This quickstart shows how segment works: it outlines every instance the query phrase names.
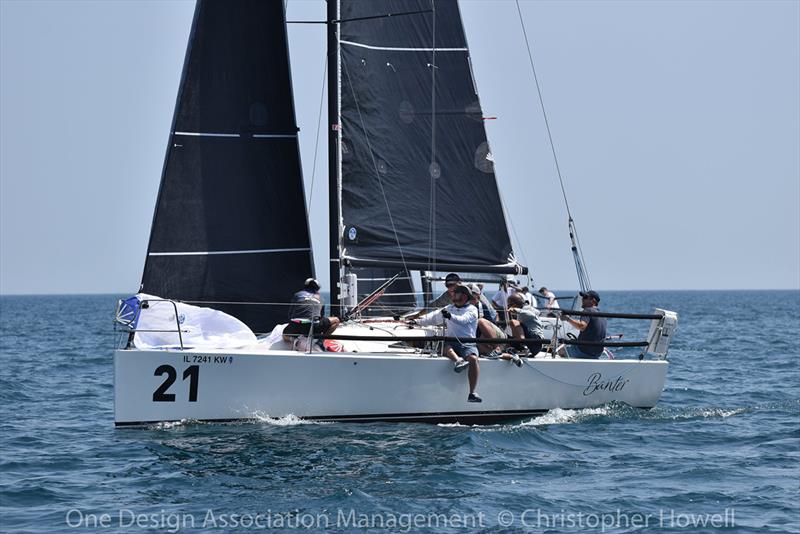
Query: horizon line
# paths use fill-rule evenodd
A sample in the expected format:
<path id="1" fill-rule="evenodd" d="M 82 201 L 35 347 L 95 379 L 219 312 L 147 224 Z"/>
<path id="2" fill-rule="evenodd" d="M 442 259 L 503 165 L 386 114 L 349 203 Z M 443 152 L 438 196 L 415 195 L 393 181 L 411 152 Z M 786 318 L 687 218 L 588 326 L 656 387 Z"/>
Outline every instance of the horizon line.
<path id="1" fill-rule="evenodd" d="M 650 289 L 601 289 L 598 291 L 607 291 L 614 292 L 618 291 L 629 292 L 692 292 L 696 291 L 723 292 L 770 291 L 800 291 L 800 287 L 794 287 L 792 288 L 683 288 L 677 289 L 673 288 L 667 289 L 662 288 Z M 95 296 L 134 295 L 137 293 L 127 292 L 64 292 L 42 293 L 14 293 L 0 292 L 0 297 L 51 296 Z M 579 288 L 567 290 L 553 290 L 557 292 L 568 293 L 574 292 L 577 293 Z"/>

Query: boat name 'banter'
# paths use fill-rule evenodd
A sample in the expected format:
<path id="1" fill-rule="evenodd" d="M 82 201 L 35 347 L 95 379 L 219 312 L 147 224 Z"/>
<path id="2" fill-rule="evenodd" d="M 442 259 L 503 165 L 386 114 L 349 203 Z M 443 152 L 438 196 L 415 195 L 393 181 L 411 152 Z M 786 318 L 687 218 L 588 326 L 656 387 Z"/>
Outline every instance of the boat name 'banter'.
<path id="1" fill-rule="evenodd" d="M 587 380 L 588 384 L 583 393 L 584 397 L 590 395 L 598 391 L 605 391 L 616 392 L 621 391 L 630 380 L 626 379 L 623 380 L 622 376 L 619 376 L 614 379 L 603 380 L 601 373 L 592 373 Z"/>

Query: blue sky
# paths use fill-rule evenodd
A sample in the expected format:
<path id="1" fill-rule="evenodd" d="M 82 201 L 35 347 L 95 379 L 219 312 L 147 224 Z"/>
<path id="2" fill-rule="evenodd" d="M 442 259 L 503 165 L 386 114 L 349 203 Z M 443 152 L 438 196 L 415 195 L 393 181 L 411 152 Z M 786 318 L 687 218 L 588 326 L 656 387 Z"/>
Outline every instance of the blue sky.
<path id="1" fill-rule="evenodd" d="M 602 1 L 521 2 L 572 211 L 577 223 L 593 286 L 599 289 L 799 288 L 800 280 L 800 1 L 616 2 Z M 0 11 L 0 293 L 132 292 L 138 288 L 194 3 L 190 1 L 1 1 Z M 566 289 L 576 287 L 564 210 L 514 1 L 463 0 L 462 11 L 484 113 L 499 119 L 486 122 L 501 191 L 519 241 L 516 248 L 533 271 L 534 284 Z M 295 25 L 290 27 L 290 47 L 306 189 L 310 197 L 317 114 L 323 72 L 325 39 L 323 26 Z M 318 275 L 327 288 L 326 145 L 321 143 L 310 210 Z M 320 0 L 289 0 L 288 19 L 323 19 L 326 5 Z"/>

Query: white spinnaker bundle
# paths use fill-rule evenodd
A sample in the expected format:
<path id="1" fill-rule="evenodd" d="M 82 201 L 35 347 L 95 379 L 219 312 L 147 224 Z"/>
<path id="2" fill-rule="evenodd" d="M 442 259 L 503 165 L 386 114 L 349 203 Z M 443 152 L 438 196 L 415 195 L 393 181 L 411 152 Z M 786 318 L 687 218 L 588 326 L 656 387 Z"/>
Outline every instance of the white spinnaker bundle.
<path id="1" fill-rule="evenodd" d="M 170 348 L 181 348 L 181 341 L 184 348 L 195 348 L 220 349 L 241 347 L 256 344 L 258 339 L 243 322 L 221 311 L 162 299 L 158 297 L 141 293 L 136 295 L 141 304 L 134 340 L 135 347 L 139 349 Z M 180 327 L 180 337 L 176 330 Z"/>

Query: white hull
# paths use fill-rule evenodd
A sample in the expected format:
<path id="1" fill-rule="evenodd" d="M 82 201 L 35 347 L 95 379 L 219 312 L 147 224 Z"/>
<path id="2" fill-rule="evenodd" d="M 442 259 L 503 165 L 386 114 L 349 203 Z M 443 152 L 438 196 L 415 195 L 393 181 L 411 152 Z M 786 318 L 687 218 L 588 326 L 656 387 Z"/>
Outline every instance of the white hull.
<path id="1" fill-rule="evenodd" d="M 483 398 L 483 403 L 467 403 L 467 372 L 457 375 L 448 359 L 417 354 L 314 353 L 306 354 L 290 351 L 231 350 L 223 351 L 126 350 L 115 351 L 115 423 L 120 426 L 179 420 L 222 421 L 253 419 L 257 415 L 279 417 L 291 414 L 304 419 L 346 421 L 418 421 L 480 423 L 538 414 L 553 408 L 583 408 L 619 401 L 635 407 L 650 408 L 656 404 L 663 390 L 668 364 L 665 360 L 601 360 L 527 359 L 521 369 L 504 360 L 481 360 L 478 391 Z M 165 388 L 172 373 L 176 379 Z M 161 387 L 160 401 L 153 400 Z M 189 400 L 194 386 L 196 399 Z"/>

